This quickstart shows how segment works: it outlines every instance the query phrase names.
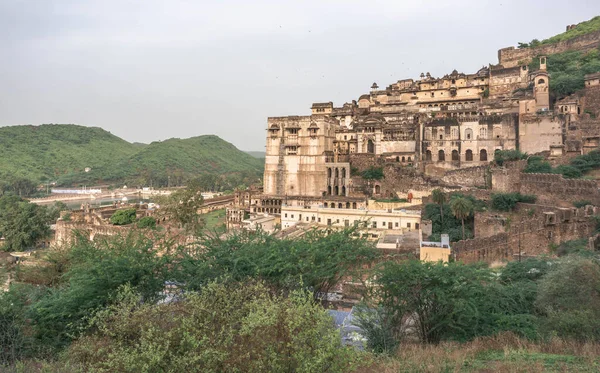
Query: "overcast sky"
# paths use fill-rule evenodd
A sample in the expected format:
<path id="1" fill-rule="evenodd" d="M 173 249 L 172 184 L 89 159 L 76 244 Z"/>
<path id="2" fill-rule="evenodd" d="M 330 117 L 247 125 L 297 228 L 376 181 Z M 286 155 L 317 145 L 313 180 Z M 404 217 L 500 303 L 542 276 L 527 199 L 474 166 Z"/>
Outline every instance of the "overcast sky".
<path id="1" fill-rule="evenodd" d="M 580 22 L 600 14 L 600 0 L 495 1 L 313 0 L 296 1 L 274 0 L 191 1 L 165 0 L 0 0 L 0 125 L 66 123 L 101 127 L 131 142 L 150 142 L 174 137 L 183 138 L 214 133 L 244 150 L 264 150 L 266 121 L 268 116 L 307 115 L 313 102 L 332 101 L 338 106 L 368 92 L 373 81 L 384 87 L 403 78 L 417 78 L 422 71 L 441 76 L 455 69 L 469 74 L 489 63 L 497 63 L 497 49 L 535 38 L 542 39 L 564 31 L 566 25 Z"/>

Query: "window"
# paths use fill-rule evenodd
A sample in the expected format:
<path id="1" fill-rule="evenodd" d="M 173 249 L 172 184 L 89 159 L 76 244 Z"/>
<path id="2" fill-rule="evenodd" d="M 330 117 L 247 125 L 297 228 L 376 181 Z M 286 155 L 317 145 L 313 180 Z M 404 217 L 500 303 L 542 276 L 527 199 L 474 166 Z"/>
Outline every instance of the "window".
<path id="1" fill-rule="evenodd" d="M 292 220 L 294 217 L 293 213 L 291 216 Z"/>
<path id="2" fill-rule="evenodd" d="M 480 152 L 480 161 L 487 161 L 487 150 L 485 149 L 481 149 Z"/>
<path id="3" fill-rule="evenodd" d="M 395 224 L 395 227 L 399 227 L 399 223 L 397 221 Z"/>
<path id="4" fill-rule="evenodd" d="M 487 137 L 487 128 L 483 127 L 481 127 L 479 131 L 479 137 L 482 139 L 486 139 Z"/>
<path id="5" fill-rule="evenodd" d="M 441 140 L 443 140 L 443 136 L 441 133 L 439 136 L 440 141 Z"/>
<path id="6" fill-rule="evenodd" d="M 419 223 L 415 223 L 415 229 L 419 229 L 420 227 Z"/>
<path id="7" fill-rule="evenodd" d="M 539 79 L 538 82 L 538 84 L 545 84 L 545 80 L 543 79 Z"/>
<path id="8" fill-rule="evenodd" d="M 287 212 L 285 215 L 285 218 L 289 217 L 288 216 Z"/>
<path id="9" fill-rule="evenodd" d="M 318 218 L 318 223 L 322 222 L 321 221 L 321 218 Z"/>
<path id="10" fill-rule="evenodd" d="M 465 130 L 465 137 L 467 140 L 471 140 L 472 138 L 473 133 L 472 128 L 471 130 L 470 128 Z"/>
<path id="11" fill-rule="evenodd" d="M 375 228 L 377 228 L 377 222 L 375 221 L 372 222 L 372 227 Z"/>
<path id="12" fill-rule="evenodd" d="M 426 150 L 425 159 L 427 161 L 431 161 L 432 159 L 432 154 L 430 150 Z"/>
<path id="13" fill-rule="evenodd" d="M 459 154 L 457 150 L 452 150 L 452 161 L 459 161 Z"/>
<path id="14" fill-rule="evenodd" d="M 443 150 L 439 150 L 438 155 L 438 161 L 445 161 L 445 154 Z"/>
<path id="15" fill-rule="evenodd" d="M 411 228 L 411 224 L 409 221 L 407 224 L 407 228 L 411 229 L 409 228 Z"/>
<path id="16" fill-rule="evenodd" d="M 468 161 L 473 161 L 473 154 L 472 150 L 468 149 L 465 154 L 465 160 Z"/>

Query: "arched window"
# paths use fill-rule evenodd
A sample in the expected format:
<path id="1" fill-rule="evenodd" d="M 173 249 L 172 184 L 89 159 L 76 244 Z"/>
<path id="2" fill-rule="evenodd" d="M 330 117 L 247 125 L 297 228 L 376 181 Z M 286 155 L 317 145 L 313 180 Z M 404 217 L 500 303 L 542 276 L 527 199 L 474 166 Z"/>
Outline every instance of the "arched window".
<path id="1" fill-rule="evenodd" d="M 400 158 L 398 155 L 396 158 L 396 162 L 400 162 Z"/>
<path id="2" fill-rule="evenodd" d="M 328 178 L 331 178 L 332 176 L 332 169 L 330 168 L 328 168 Z"/>
<path id="3" fill-rule="evenodd" d="M 367 145 L 367 152 L 370 153 L 374 153 L 374 142 L 370 139 L 369 138 Z"/>
<path id="4" fill-rule="evenodd" d="M 480 152 L 480 161 L 487 161 L 487 150 L 485 149 L 481 149 Z"/>
<path id="5" fill-rule="evenodd" d="M 328 186 L 327 193 L 329 195 L 333 194 L 332 193 L 332 187 L 330 186 Z"/>
<path id="6" fill-rule="evenodd" d="M 411 162 L 412 161 L 410 155 L 408 158 L 408 162 Z"/>
<path id="7" fill-rule="evenodd" d="M 425 160 L 427 161 L 431 161 L 432 159 L 432 154 L 430 150 L 427 150 L 425 154 Z"/>
<path id="8" fill-rule="evenodd" d="M 445 161 L 445 154 L 443 150 L 439 150 L 438 155 L 438 161 Z"/>
<path id="9" fill-rule="evenodd" d="M 472 150 L 468 149 L 465 154 L 465 160 L 468 161 L 473 161 L 473 154 Z"/>
<path id="10" fill-rule="evenodd" d="M 432 136 L 432 134 L 431 129 L 426 129 L 424 134 L 425 140 L 431 140 Z"/>
<path id="11" fill-rule="evenodd" d="M 347 201 L 346 205 L 346 209 L 350 209 L 350 205 L 351 206 L 349 201 L 348 203 Z"/>
<path id="12" fill-rule="evenodd" d="M 380 194 L 381 190 L 381 189 L 380 185 L 376 185 L 375 188 L 375 194 Z"/>
<path id="13" fill-rule="evenodd" d="M 338 204 L 338 208 L 341 208 L 339 209 L 343 208 L 343 206 L 341 202 L 339 203 Z"/>
<path id="14" fill-rule="evenodd" d="M 334 195 L 339 195 L 339 188 L 340 187 L 336 186 L 334 188 Z"/>
<path id="15" fill-rule="evenodd" d="M 341 192 L 344 197 L 346 194 L 346 190 L 345 186 L 342 186 Z"/>
<path id="16" fill-rule="evenodd" d="M 459 154 L 457 150 L 452 150 L 452 161 L 459 161 Z"/>
<path id="17" fill-rule="evenodd" d="M 483 127 L 481 127 L 479 131 L 479 135 L 480 139 L 487 139 L 487 128 Z"/>
<path id="18" fill-rule="evenodd" d="M 342 168 L 342 178 L 345 178 L 346 176 L 346 169 L 344 168 Z"/>
<path id="19" fill-rule="evenodd" d="M 543 79 L 539 79 L 538 82 L 538 84 L 545 84 L 545 80 Z"/>
<path id="20" fill-rule="evenodd" d="M 328 207 L 328 203 L 326 202 L 324 202 L 324 207 L 327 208 Z"/>
<path id="21" fill-rule="evenodd" d="M 465 130 L 465 137 L 467 140 L 471 140 L 473 137 L 473 133 L 472 129 L 469 128 Z"/>
<path id="22" fill-rule="evenodd" d="M 403 155 L 402 160 L 402 162 L 405 162 L 405 158 Z"/>
<path id="23" fill-rule="evenodd" d="M 357 209 L 357 203 L 355 202 L 352 203 L 352 208 L 355 209 Z"/>
<path id="24" fill-rule="evenodd" d="M 339 176 L 339 170 L 337 167 L 335 170 L 335 177 L 338 178 Z"/>

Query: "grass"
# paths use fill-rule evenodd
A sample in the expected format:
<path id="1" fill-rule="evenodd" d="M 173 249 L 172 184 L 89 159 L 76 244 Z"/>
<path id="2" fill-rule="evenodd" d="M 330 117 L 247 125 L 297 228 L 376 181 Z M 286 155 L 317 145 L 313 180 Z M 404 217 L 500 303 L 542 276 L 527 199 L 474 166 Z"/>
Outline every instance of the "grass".
<path id="1" fill-rule="evenodd" d="M 215 210 L 205 214 L 200 215 L 205 221 L 205 225 L 204 229 L 211 231 L 222 228 L 226 221 L 226 209 L 218 209 L 220 210 Z"/>
<path id="2" fill-rule="evenodd" d="M 446 342 L 436 345 L 420 345 L 412 344 L 402 345 L 395 356 L 376 358 L 366 366 L 356 371 L 360 373 L 383 372 L 483 372 L 489 373 L 496 372 L 596 372 L 600 370 L 600 343 L 588 343 L 570 342 L 555 338 L 542 344 L 521 339 L 510 333 L 505 333 L 497 336 L 480 338 L 468 343 Z"/>

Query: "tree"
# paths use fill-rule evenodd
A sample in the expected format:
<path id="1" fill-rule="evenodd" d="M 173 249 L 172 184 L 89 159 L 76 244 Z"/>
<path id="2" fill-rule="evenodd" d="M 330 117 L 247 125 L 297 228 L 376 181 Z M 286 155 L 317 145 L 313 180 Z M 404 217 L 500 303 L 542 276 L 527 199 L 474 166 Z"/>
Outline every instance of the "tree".
<path id="1" fill-rule="evenodd" d="M 443 206 L 446 202 L 446 198 L 444 193 L 438 188 L 437 188 L 432 191 L 432 198 L 433 202 L 439 205 L 440 211 L 441 223 L 443 227 Z"/>
<path id="2" fill-rule="evenodd" d="M 128 209 L 124 209 L 118 210 L 111 216 L 110 221 L 113 225 L 127 225 L 133 223 L 136 219 L 136 208 L 130 208 Z"/>
<path id="3" fill-rule="evenodd" d="M 461 220 L 462 226 L 462 235 L 463 241 L 465 238 L 465 233 L 464 222 L 473 212 L 473 204 L 467 199 L 462 197 L 453 198 L 450 203 L 452 211 L 454 215 L 457 219 Z"/>
<path id="4" fill-rule="evenodd" d="M 203 198 L 201 194 L 201 189 L 199 185 L 194 184 L 182 189 L 178 190 L 169 196 L 157 199 L 158 204 L 160 205 L 159 214 L 168 218 L 178 223 L 180 227 L 191 233 L 197 233 L 202 226 L 202 221 L 198 215 L 198 211 L 203 204 Z"/>
<path id="5" fill-rule="evenodd" d="M 115 304 L 95 315 L 91 323 L 93 332 L 74 343 L 66 354 L 71 363 L 82 364 L 85 371 L 110 372 L 118 371 L 147 372 L 327 372 L 347 372 L 357 363 L 358 354 L 340 344 L 339 334 L 334 328 L 331 318 L 322 307 L 312 301 L 312 295 L 302 291 L 295 291 L 288 296 L 272 295 L 267 286 L 259 282 L 225 284 L 209 283 L 200 292 L 187 294 L 184 299 L 174 303 L 156 304 L 141 302 L 139 296 L 128 287 L 123 287 Z"/>
<path id="6" fill-rule="evenodd" d="M 150 216 L 145 216 L 147 217 L 142 217 L 137 223 L 137 227 L 142 229 L 147 228 L 153 229 L 156 228 L 156 219 Z"/>
<path id="7" fill-rule="evenodd" d="M 465 330 L 475 328 L 474 321 L 478 319 L 476 304 L 477 297 L 485 293 L 483 285 L 492 278 L 488 270 L 477 266 L 461 264 L 457 262 L 447 263 L 439 262 L 435 263 L 412 260 L 400 263 L 386 262 L 374 272 L 373 280 L 378 285 L 373 287 L 370 299 L 377 301 L 378 306 L 383 307 L 387 316 L 393 319 L 387 323 L 393 327 L 393 334 L 397 341 L 403 339 L 403 329 L 408 319 L 412 319 L 420 340 L 427 343 L 436 343 L 446 339 L 458 339 L 458 335 L 473 334 Z"/>
<path id="8" fill-rule="evenodd" d="M 46 207 L 27 202 L 16 196 L 11 194 L 6 194 L 0 198 L 0 234 L 5 238 L 4 250 L 11 251 L 21 251 L 34 247 L 38 241 L 47 237 L 51 234 L 49 224 L 53 222 L 53 215 L 49 213 Z"/>
<path id="9" fill-rule="evenodd" d="M 545 317 L 543 326 L 547 333 L 555 333 L 562 337 L 567 337 L 582 340 L 600 340 L 600 266 L 590 259 L 566 257 L 551 269 L 548 274 L 541 279 L 536 304 L 537 308 Z"/>

